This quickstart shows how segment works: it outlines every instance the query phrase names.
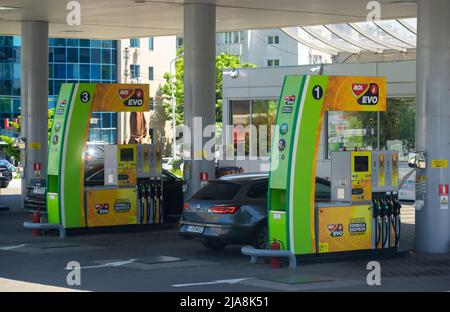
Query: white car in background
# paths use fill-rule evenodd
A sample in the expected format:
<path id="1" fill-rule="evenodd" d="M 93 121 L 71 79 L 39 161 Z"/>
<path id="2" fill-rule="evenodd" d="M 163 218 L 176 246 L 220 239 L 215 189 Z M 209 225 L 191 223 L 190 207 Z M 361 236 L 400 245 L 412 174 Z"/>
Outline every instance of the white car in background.
<path id="1" fill-rule="evenodd" d="M 162 158 L 162 168 L 169 171 L 173 169 L 174 159 L 175 158 L 169 157 L 164 157 L 166 158 Z"/>
<path id="2" fill-rule="evenodd" d="M 183 171 L 183 163 L 179 164 L 179 162 L 183 162 L 181 158 L 165 157 L 163 158 L 162 159 L 162 168 L 168 171 L 172 171 L 174 168 L 174 165 L 176 165 L 176 167 L 175 169 L 178 168 L 178 164 L 181 171 Z"/>

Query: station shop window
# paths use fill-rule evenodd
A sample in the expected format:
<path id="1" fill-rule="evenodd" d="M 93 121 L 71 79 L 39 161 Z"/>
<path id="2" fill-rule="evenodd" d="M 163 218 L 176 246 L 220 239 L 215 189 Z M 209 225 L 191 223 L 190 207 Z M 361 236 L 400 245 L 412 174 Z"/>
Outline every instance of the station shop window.
<path id="1" fill-rule="evenodd" d="M 271 146 L 273 126 L 275 122 L 277 107 L 277 100 L 266 99 L 265 100 L 239 101 L 231 101 L 231 120 L 234 127 L 233 136 L 233 142 L 235 150 L 235 155 L 244 156 L 240 154 L 245 152 L 245 156 L 259 156 L 266 157 L 270 155 L 270 150 Z"/>
<path id="2" fill-rule="evenodd" d="M 378 139 L 378 117 L 376 112 L 328 112 L 328 158 L 332 151 L 338 151 L 344 147 L 350 150 L 356 148 L 360 148 L 370 150 L 375 150 L 379 147 L 385 149 L 398 151 L 400 160 L 407 161 L 409 153 L 415 150 L 415 98 L 410 97 L 408 98 L 387 98 L 387 111 L 379 113 L 380 117 L 380 133 Z"/>
<path id="3" fill-rule="evenodd" d="M 277 104 L 276 100 L 252 100 L 252 124 L 256 127 L 257 133 L 255 137 L 257 141 L 258 156 L 268 157 L 270 154 L 272 139 L 272 133 L 273 129 L 272 127 L 275 123 L 277 108 Z"/>
<path id="4" fill-rule="evenodd" d="M 328 113 L 328 157 L 330 157 L 332 152 L 336 152 L 345 148 L 348 150 L 361 149 L 373 150 L 377 149 L 377 112 L 347 112 L 335 111 Z"/>
<path id="5" fill-rule="evenodd" d="M 399 159 L 402 161 L 408 161 L 408 153 L 415 151 L 415 111 L 416 100 L 413 96 L 408 98 L 389 98 L 387 104 L 387 111 L 384 113 L 380 113 L 380 142 L 381 148 L 398 151 L 399 153 Z"/>

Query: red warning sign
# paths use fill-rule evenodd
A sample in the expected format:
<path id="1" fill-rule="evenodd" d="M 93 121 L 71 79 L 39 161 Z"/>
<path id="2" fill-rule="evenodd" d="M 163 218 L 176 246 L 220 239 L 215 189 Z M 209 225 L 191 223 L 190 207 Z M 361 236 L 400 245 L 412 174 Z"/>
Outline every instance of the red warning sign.
<path id="1" fill-rule="evenodd" d="M 440 184 L 439 187 L 439 196 L 448 196 L 449 189 L 448 184 Z"/>
<path id="2" fill-rule="evenodd" d="M 208 172 L 201 172 L 200 175 L 200 181 L 203 182 L 207 182 L 208 180 Z"/>

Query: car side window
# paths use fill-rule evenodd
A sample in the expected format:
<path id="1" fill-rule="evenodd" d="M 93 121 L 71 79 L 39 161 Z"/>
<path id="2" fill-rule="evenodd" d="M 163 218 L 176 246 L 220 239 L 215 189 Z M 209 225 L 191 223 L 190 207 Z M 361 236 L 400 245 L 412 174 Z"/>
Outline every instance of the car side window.
<path id="1" fill-rule="evenodd" d="M 268 191 L 268 182 L 266 181 L 264 182 L 255 183 L 250 189 L 247 194 L 248 197 L 255 199 L 267 199 Z"/>
<path id="2" fill-rule="evenodd" d="M 323 183 L 317 182 L 316 183 L 315 197 L 316 201 L 329 201 L 331 197 L 331 189 L 329 185 Z"/>

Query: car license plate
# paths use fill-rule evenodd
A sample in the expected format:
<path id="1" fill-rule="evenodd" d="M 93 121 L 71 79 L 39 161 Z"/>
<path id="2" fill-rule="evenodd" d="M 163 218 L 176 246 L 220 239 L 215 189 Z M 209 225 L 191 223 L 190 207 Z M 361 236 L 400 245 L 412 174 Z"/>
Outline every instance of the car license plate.
<path id="1" fill-rule="evenodd" d="M 34 194 L 43 195 L 45 194 L 45 188 L 34 188 L 33 191 Z"/>
<path id="2" fill-rule="evenodd" d="M 187 226 L 186 231 L 189 232 L 194 233 L 198 233 L 202 234 L 204 230 L 204 227 L 196 226 Z"/>

